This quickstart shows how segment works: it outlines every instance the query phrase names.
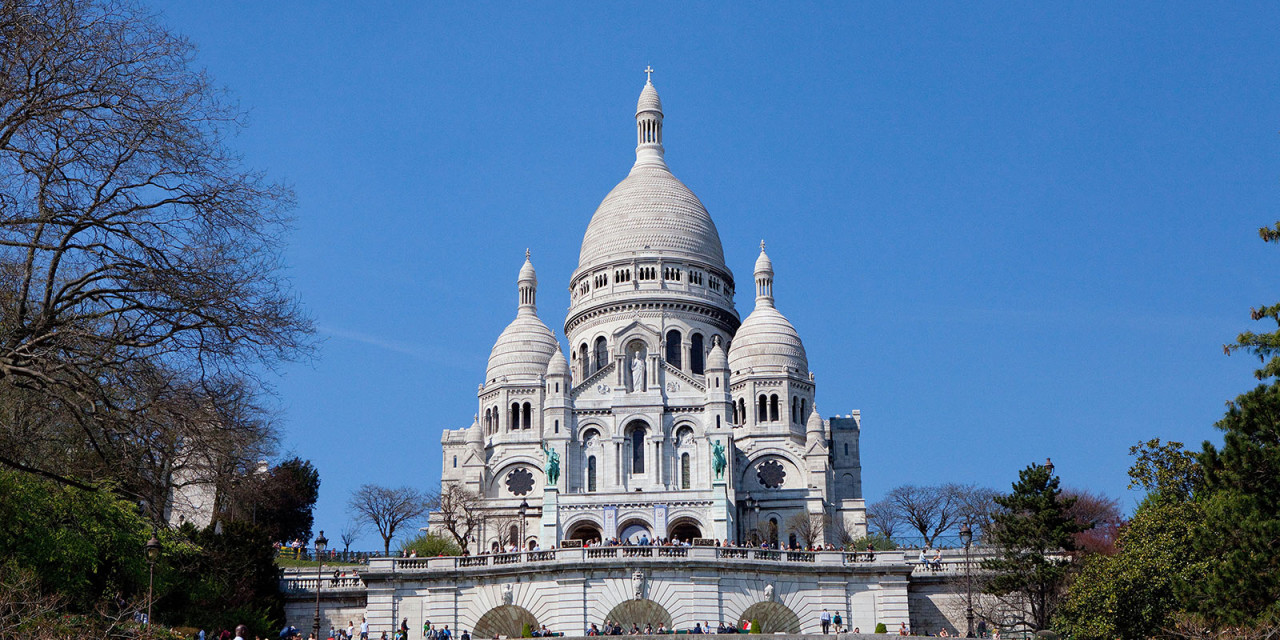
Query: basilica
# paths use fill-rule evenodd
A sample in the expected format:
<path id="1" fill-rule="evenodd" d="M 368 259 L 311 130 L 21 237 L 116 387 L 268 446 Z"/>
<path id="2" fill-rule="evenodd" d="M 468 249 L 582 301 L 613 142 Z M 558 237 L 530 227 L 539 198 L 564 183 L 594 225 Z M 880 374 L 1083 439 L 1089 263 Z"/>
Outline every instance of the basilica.
<path id="1" fill-rule="evenodd" d="M 743 320 L 734 304 L 739 282 L 726 264 L 717 227 L 698 197 L 673 174 L 664 159 L 663 105 L 651 80 L 642 88 L 636 109 L 636 159 L 627 176 L 604 197 L 587 226 L 569 286 L 571 294 L 561 344 L 537 312 L 537 276 L 528 252 L 518 274 L 516 316 L 497 338 L 477 393 L 477 414 L 470 427 L 443 432 L 442 485 L 480 497 L 483 524 L 471 535 L 471 552 L 569 547 L 605 540 L 677 539 L 793 546 L 840 545 L 865 535 L 865 505 L 862 497 L 858 413 L 823 419 L 816 407 L 816 381 L 799 334 L 774 303 L 774 268 L 762 242 L 747 291 L 754 291 L 753 307 Z"/>

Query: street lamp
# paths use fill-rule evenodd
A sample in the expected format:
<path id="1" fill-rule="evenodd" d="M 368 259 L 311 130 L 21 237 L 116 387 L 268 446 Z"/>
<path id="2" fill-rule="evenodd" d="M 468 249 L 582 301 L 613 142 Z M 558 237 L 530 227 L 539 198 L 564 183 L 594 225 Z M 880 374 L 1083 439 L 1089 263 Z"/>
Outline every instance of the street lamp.
<path id="1" fill-rule="evenodd" d="M 522 500 L 522 501 L 518 508 L 518 512 L 520 517 L 520 526 L 521 538 L 519 542 L 519 550 L 523 551 L 525 544 L 525 519 L 529 506 L 527 500 Z"/>
<path id="2" fill-rule="evenodd" d="M 328 541 L 324 536 L 323 530 L 321 530 L 314 543 L 315 544 L 317 565 L 317 586 L 315 615 L 313 621 L 313 637 L 320 638 L 320 594 L 322 586 L 322 579 L 321 575 L 322 567 L 322 556 L 324 552 Z"/>
<path id="3" fill-rule="evenodd" d="M 973 624 L 974 615 L 972 604 L 972 597 L 970 563 L 970 552 L 973 534 L 969 523 L 964 523 L 960 530 L 960 536 L 965 548 L 966 600 L 967 606 L 966 610 L 967 628 L 967 632 L 966 637 L 974 637 Z"/>
<path id="4" fill-rule="evenodd" d="M 160 555 L 161 549 L 161 545 L 156 536 L 153 529 L 153 534 L 145 545 L 145 551 L 149 566 L 149 581 L 147 605 L 147 621 L 148 635 L 150 635 L 153 597 L 154 573 L 154 566 Z"/>
<path id="5" fill-rule="evenodd" d="M 1050 458 L 1046 458 L 1045 468 L 1046 468 L 1048 472 L 1052 477 L 1054 470 L 1054 465 Z"/>

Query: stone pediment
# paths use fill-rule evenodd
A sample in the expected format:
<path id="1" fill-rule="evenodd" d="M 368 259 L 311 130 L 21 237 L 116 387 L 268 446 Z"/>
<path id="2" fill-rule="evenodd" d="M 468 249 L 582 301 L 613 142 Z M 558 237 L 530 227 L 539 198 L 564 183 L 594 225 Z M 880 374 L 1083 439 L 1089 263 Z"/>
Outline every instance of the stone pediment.
<path id="1" fill-rule="evenodd" d="M 611 396 L 612 390 L 612 378 L 609 374 L 616 370 L 616 363 L 611 362 L 590 376 L 580 384 L 572 388 L 571 397 L 575 400 L 582 398 L 606 398 Z"/>
<path id="2" fill-rule="evenodd" d="M 706 389 L 705 383 L 697 380 L 692 376 L 674 367 L 668 363 L 661 361 L 666 375 L 666 391 L 669 393 L 693 391 L 701 393 L 705 393 Z"/>

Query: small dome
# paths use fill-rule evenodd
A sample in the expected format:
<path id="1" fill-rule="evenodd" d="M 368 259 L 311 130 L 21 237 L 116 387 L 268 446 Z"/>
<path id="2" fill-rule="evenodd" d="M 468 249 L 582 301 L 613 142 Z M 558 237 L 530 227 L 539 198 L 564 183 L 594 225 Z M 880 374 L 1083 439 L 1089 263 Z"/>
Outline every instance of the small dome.
<path id="1" fill-rule="evenodd" d="M 568 377 L 571 375 L 569 365 L 560 348 L 560 346 L 557 342 L 556 349 L 556 353 L 552 355 L 547 368 L 547 376 L 557 376 Z"/>
<path id="2" fill-rule="evenodd" d="M 723 370 L 729 369 L 728 360 L 722 345 L 717 337 L 712 347 L 707 356 L 706 365 L 705 369 L 708 371 Z"/>
<path id="3" fill-rule="evenodd" d="M 662 114 L 662 106 L 660 98 L 652 82 L 647 82 L 643 89 L 638 100 L 636 115 L 648 111 L 655 111 Z"/>
<path id="4" fill-rule="evenodd" d="M 523 380 L 536 380 L 547 371 L 548 364 L 554 354 L 559 351 L 559 346 L 550 329 L 531 311 L 523 309 L 500 335 L 491 351 L 485 377 L 486 383 L 505 377 L 519 378 Z"/>
<path id="5" fill-rule="evenodd" d="M 811 433 L 816 432 L 820 434 L 825 431 L 823 421 L 819 414 L 815 403 L 809 416 L 807 422 L 807 431 Z"/>
<path id="6" fill-rule="evenodd" d="M 535 286 L 537 282 L 535 269 L 531 263 L 529 250 L 527 248 L 526 253 L 526 259 L 519 273 L 518 279 L 518 283 L 531 283 Z"/>
<path id="7" fill-rule="evenodd" d="M 754 267 L 754 273 L 757 275 L 762 275 L 766 274 L 771 275 L 774 273 L 771 261 L 764 250 L 764 243 L 762 240 L 761 245 L 761 250 Z"/>
<path id="8" fill-rule="evenodd" d="M 797 373 L 803 375 L 808 371 L 807 358 L 803 345 L 795 329 L 787 319 L 771 305 L 758 305 L 742 324 L 732 341 L 728 356 L 729 367 L 737 376 L 747 372 L 776 374 Z"/>

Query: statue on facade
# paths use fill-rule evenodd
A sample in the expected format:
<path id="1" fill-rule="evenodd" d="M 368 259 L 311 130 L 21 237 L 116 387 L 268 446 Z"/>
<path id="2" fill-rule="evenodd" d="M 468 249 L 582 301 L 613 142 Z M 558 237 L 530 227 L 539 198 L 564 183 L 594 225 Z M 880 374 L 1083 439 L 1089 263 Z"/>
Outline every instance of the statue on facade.
<path id="1" fill-rule="evenodd" d="M 764 597 L 765 601 L 772 601 L 774 594 L 774 586 L 771 584 L 767 584 L 764 590 Z"/>
<path id="2" fill-rule="evenodd" d="M 503 603 L 509 605 L 513 603 L 513 591 L 512 586 L 509 582 L 508 584 L 504 584 L 502 592 L 502 597 Z"/>
<path id="3" fill-rule="evenodd" d="M 633 353 L 630 369 L 631 373 L 629 391 L 636 392 L 646 391 L 644 352 L 637 350 Z"/>
<path id="4" fill-rule="evenodd" d="M 717 480 L 723 480 L 727 464 L 726 450 L 723 442 L 717 440 L 712 443 L 712 464 Z"/>
<path id="5" fill-rule="evenodd" d="M 632 579 L 633 595 L 636 600 L 643 599 L 643 595 L 645 578 L 643 571 L 635 571 L 632 575 Z"/>
<path id="6" fill-rule="evenodd" d="M 557 486 L 560 473 L 560 456 L 558 452 L 544 443 L 543 446 L 543 451 L 546 457 L 546 461 L 545 465 L 547 486 L 552 487 Z"/>

